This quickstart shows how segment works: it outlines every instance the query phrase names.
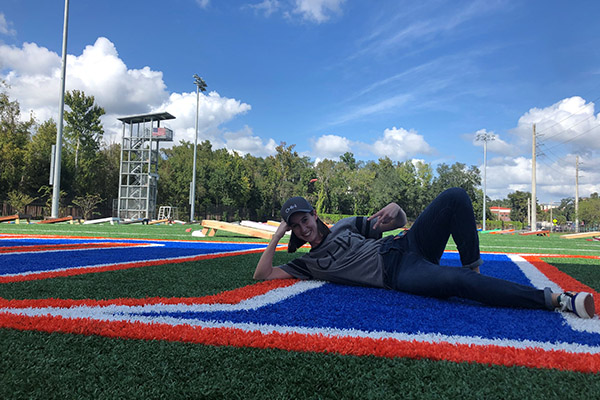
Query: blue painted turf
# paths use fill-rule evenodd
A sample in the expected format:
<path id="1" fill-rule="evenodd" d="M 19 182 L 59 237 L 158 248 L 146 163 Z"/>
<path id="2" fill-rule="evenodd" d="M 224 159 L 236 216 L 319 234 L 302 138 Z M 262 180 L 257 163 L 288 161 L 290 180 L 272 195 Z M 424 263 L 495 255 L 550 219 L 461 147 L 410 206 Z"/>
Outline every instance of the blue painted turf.
<path id="1" fill-rule="evenodd" d="M 369 331 L 400 332 L 411 334 L 428 333 L 477 337 L 489 339 L 528 340 L 539 342 L 561 342 L 585 344 L 595 346 L 600 345 L 600 335 L 576 331 L 570 328 L 559 313 L 542 310 L 534 310 L 488 307 L 471 301 L 453 298 L 448 300 L 443 300 L 418 296 L 382 289 L 327 284 L 278 303 L 250 311 L 169 313 L 165 314 L 176 318 L 239 323 L 250 323 L 294 326 L 324 329 L 328 328 Z M 532 285 L 514 262 L 504 255 L 483 255 L 482 273 L 528 285 Z M 444 255 L 442 265 L 457 264 L 458 256 L 452 253 Z"/>
<path id="2" fill-rule="evenodd" d="M 22 247 L 23 251 L 27 251 L 27 247 L 54 244 L 109 243 L 159 244 L 155 247 L 128 247 L 107 249 L 65 250 L 53 252 L 33 252 L 24 254 L 16 253 L 0 254 L 0 276 L 4 275 L 30 272 L 49 271 L 59 269 L 130 262 L 156 260 L 170 258 L 195 256 L 218 253 L 248 250 L 263 248 L 267 245 L 260 243 L 228 243 L 206 242 L 191 242 L 144 240 L 129 241 L 125 240 L 111 239 L 13 239 L 9 240 L 0 240 L 0 247 Z"/>

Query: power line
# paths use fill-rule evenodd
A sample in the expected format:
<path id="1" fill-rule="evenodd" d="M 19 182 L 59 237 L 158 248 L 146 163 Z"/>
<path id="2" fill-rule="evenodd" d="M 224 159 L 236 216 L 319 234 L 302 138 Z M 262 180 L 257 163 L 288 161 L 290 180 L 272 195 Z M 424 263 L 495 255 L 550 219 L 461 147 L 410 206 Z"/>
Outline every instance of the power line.
<path id="1" fill-rule="evenodd" d="M 541 135 L 546 131 L 574 116 L 574 115 L 578 115 L 578 112 L 600 99 L 600 95 L 598 97 L 588 103 L 585 104 L 578 109 L 575 113 L 571 113 L 570 115 L 550 126 L 538 132 L 538 135 Z M 592 116 L 594 115 L 593 113 Z"/>
<path id="2" fill-rule="evenodd" d="M 595 116 L 596 115 L 592 114 L 591 115 L 584 119 L 569 127 L 562 130 L 551 136 L 546 137 L 543 139 L 547 140 L 557 136 L 563 133 L 572 129 L 576 126 L 586 121 Z M 571 116 L 575 115 L 577 114 L 573 114 Z"/>
<path id="3" fill-rule="evenodd" d="M 551 147 L 548 148 L 551 149 L 569 142 L 574 140 L 579 137 L 599 127 L 600 127 L 600 125 L 597 125 L 585 131 L 566 140 L 558 143 L 555 145 Z"/>

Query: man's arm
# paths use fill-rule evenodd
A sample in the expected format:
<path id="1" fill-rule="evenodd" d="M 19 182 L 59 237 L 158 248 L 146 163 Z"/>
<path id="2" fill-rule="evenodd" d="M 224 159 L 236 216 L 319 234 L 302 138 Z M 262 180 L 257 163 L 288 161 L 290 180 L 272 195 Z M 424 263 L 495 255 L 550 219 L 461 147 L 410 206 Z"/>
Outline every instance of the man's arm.
<path id="1" fill-rule="evenodd" d="M 276 249 L 279 242 L 284 235 L 286 231 L 290 229 L 284 221 L 282 221 L 262 255 L 257 265 L 253 278 L 257 280 L 288 279 L 293 278 L 293 276 L 281 269 L 273 267 L 273 260 Z"/>
<path id="2" fill-rule="evenodd" d="M 372 229 L 376 230 L 380 232 L 384 232 L 400 228 L 406 225 L 407 221 L 407 218 L 405 213 L 399 205 L 395 203 L 390 203 L 379 211 L 368 218 L 368 222 L 377 217 L 377 220 L 373 226 Z"/>

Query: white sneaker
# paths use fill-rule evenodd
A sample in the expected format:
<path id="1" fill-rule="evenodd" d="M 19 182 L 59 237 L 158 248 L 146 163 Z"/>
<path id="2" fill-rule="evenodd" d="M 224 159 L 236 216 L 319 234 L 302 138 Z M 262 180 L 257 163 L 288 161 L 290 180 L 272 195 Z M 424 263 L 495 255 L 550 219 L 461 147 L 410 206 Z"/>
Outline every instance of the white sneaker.
<path id="1" fill-rule="evenodd" d="M 592 294 L 584 292 L 565 292 L 558 297 L 559 308 L 563 311 L 569 311 L 574 313 L 581 318 L 592 318 L 595 314 L 595 306 Z"/>

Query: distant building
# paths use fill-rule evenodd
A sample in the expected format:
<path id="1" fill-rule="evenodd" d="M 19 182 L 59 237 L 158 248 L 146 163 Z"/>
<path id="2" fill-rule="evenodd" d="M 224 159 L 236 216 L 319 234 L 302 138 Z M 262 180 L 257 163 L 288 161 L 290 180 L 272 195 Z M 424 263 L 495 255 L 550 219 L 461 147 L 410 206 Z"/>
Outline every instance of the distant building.
<path id="1" fill-rule="evenodd" d="M 495 215 L 499 219 L 497 220 L 506 221 L 510 221 L 510 214 L 511 210 L 510 208 L 494 206 L 489 208 L 490 212 Z"/>

